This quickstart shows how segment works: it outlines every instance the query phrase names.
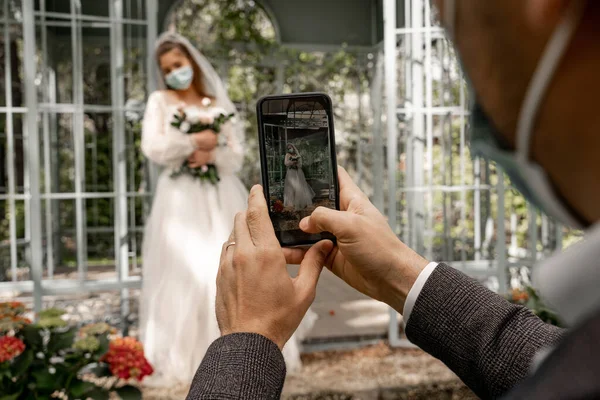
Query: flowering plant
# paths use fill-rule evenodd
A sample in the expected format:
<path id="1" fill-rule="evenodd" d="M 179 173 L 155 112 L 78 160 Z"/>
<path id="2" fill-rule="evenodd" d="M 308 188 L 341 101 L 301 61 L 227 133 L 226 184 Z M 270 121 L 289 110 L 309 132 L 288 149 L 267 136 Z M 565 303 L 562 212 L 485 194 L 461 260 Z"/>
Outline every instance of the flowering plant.
<path id="1" fill-rule="evenodd" d="M 290 161 L 295 163 L 297 163 L 290 166 L 291 169 L 298 169 L 298 164 L 297 164 L 300 158 L 299 156 L 290 156 Z"/>
<path id="2" fill-rule="evenodd" d="M 271 211 L 276 213 L 280 213 L 284 211 L 284 206 L 283 202 L 279 199 L 277 199 L 271 201 Z"/>
<path id="3" fill-rule="evenodd" d="M 139 381 L 154 372 L 144 355 L 142 345 L 133 338 L 113 338 L 117 330 L 105 323 L 93 324 L 78 328 L 70 325 L 63 319 L 64 311 L 56 308 L 47 309 L 39 313 L 37 322 L 33 323 L 24 317 L 26 309 L 21 303 L 0 303 L 0 307 L 4 320 L 13 322 L 0 325 L 0 395 L 0 399 L 10 399 L 19 400 L 58 397 L 76 399 L 90 398 L 97 399 L 107 399 L 112 391 L 123 399 L 141 399 L 141 392 L 136 387 L 126 384 L 125 380 L 135 379 Z M 108 378 L 99 383 L 98 378 Z"/>
<path id="4" fill-rule="evenodd" d="M 536 290 L 530 286 L 526 286 L 524 289 L 516 288 L 512 289 L 511 293 L 509 294 L 508 299 L 511 303 L 525 306 L 528 308 L 541 319 L 545 322 L 557 326 L 561 326 L 560 320 L 554 311 L 551 310 L 543 303 Z"/>
<path id="5" fill-rule="evenodd" d="M 194 106 L 192 107 L 187 107 L 181 110 L 175 115 L 171 125 L 186 134 L 192 134 L 201 132 L 205 130 L 211 130 L 216 134 L 220 133 L 223 125 L 229 121 L 234 117 L 233 113 L 227 114 L 224 109 L 213 107 L 214 108 L 201 109 Z M 208 181 L 214 185 L 220 180 L 217 168 L 214 164 L 210 164 L 195 168 L 191 168 L 187 160 L 170 175 L 173 178 L 183 175 L 189 175 L 202 181 Z M 207 102 L 203 105 L 209 106 L 211 102 Z"/>

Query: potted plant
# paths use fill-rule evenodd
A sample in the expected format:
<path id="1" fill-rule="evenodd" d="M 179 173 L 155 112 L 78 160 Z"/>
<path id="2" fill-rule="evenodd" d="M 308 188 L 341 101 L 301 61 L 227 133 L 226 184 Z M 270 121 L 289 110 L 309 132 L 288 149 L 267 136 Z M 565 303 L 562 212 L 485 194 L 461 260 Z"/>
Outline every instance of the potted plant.
<path id="1" fill-rule="evenodd" d="M 70 325 L 63 319 L 64 311 L 56 308 L 50 308 L 39 313 L 37 322 L 33 322 L 25 317 L 26 309 L 20 302 L 0 303 L 0 400 L 19 400 L 57 398 L 80 399 L 107 399 L 112 391 L 123 399 L 141 399 L 141 390 L 127 383 L 133 380 L 141 381 L 145 377 L 153 373 L 153 369 L 146 359 L 141 343 L 130 337 L 116 337 L 116 329 L 105 323 L 90 324 L 80 328 Z"/>

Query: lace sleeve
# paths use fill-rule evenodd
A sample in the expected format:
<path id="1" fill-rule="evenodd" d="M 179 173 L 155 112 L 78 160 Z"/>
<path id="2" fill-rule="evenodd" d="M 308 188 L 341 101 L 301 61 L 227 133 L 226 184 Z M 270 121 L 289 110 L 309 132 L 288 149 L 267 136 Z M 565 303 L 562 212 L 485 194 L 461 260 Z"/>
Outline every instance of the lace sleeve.
<path id="1" fill-rule="evenodd" d="M 151 94 L 148 100 L 143 121 L 142 130 L 142 139 L 141 148 L 146 157 L 157 164 L 165 166 L 179 166 L 195 149 L 192 137 L 178 131 L 169 132 L 165 132 L 167 124 L 165 112 L 166 105 L 161 93 L 158 91 Z"/>
<path id="2" fill-rule="evenodd" d="M 223 126 L 219 135 L 223 136 L 218 140 L 225 145 L 215 148 L 215 160 L 214 162 L 220 173 L 226 174 L 235 174 L 241 170 L 244 160 L 244 153 L 243 144 L 240 139 L 241 135 L 236 129 L 242 129 L 240 125 L 234 122 L 229 122 Z"/>

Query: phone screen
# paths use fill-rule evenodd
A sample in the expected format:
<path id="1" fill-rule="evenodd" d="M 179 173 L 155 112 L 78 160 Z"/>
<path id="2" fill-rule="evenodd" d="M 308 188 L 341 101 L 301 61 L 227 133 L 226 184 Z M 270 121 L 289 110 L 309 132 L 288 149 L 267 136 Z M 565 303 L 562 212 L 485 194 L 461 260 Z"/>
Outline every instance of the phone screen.
<path id="1" fill-rule="evenodd" d="M 331 233 L 307 234 L 299 229 L 299 222 L 320 206 L 339 210 L 337 168 L 335 148 L 335 137 L 331 101 L 326 94 L 294 94 L 285 96 L 275 96 L 264 98 L 258 103 L 258 114 L 261 149 L 261 159 L 263 184 L 275 232 L 282 246 L 310 245 L 324 239 L 336 240 Z"/>

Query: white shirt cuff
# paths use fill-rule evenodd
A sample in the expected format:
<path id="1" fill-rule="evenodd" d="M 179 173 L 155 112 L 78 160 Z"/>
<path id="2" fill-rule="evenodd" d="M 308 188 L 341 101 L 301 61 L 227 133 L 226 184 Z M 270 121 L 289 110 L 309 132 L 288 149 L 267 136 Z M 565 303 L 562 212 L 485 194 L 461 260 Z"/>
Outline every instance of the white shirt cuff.
<path id="1" fill-rule="evenodd" d="M 429 277 L 436 267 L 437 267 L 438 263 L 434 262 L 430 262 L 421 272 L 417 278 L 415 282 L 411 288 L 406 299 L 405 304 L 403 310 L 403 321 L 404 329 L 406 329 L 409 319 L 415 304 L 418 297 Z"/>

